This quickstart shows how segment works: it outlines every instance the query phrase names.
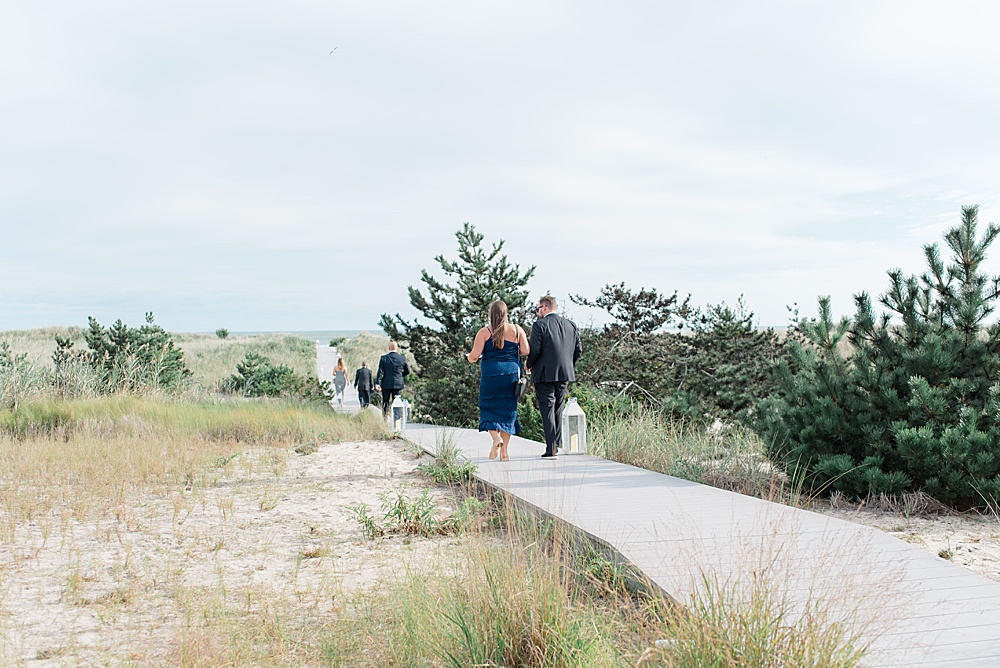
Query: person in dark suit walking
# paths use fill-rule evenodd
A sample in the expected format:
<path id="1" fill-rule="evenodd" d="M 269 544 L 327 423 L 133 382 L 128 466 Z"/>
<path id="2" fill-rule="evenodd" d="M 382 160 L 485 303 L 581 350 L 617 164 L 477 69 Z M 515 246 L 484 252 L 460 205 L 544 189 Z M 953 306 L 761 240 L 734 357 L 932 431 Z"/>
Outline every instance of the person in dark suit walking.
<path id="1" fill-rule="evenodd" d="M 358 393 L 359 401 L 362 408 L 367 408 L 370 403 L 371 392 L 374 388 L 374 383 L 372 373 L 366 361 L 362 361 L 361 366 L 356 372 L 355 378 L 353 383 Z"/>
<path id="2" fill-rule="evenodd" d="M 562 406 L 569 382 L 575 381 L 575 364 L 583 353 L 577 325 L 557 313 L 558 306 L 555 298 L 547 295 L 540 298 L 537 309 L 539 317 L 532 327 L 529 339 L 530 353 L 526 361 L 537 396 L 547 448 L 541 458 L 554 459 L 561 442 Z"/>
<path id="3" fill-rule="evenodd" d="M 404 386 L 404 377 L 411 373 L 408 364 L 404 356 L 398 352 L 396 342 L 389 342 L 389 352 L 381 357 L 375 381 L 375 389 L 382 392 L 383 406 L 383 413 L 387 414 L 390 410 L 393 399 L 401 393 Z"/>

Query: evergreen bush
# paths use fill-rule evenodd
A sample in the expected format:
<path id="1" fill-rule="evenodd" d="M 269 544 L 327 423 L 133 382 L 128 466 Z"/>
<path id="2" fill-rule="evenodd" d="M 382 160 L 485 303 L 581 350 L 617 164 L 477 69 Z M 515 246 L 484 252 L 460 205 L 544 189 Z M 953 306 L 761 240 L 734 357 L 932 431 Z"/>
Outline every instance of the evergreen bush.
<path id="1" fill-rule="evenodd" d="M 772 372 L 778 360 L 784 356 L 783 345 L 772 329 L 760 330 L 755 325 L 754 314 L 747 309 L 741 297 L 735 309 L 724 304 L 710 305 L 703 311 L 690 305 L 690 295 L 681 302 L 676 291 L 669 298 L 652 289 L 631 290 L 621 284 L 605 286 L 596 300 L 573 296 L 574 303 L 604 308 L 615 319 L 601 330 L 588 329 L 581 332 L 584 354 L 577 367 L 577 376 L 582 382 L 646 403 L 663 407 L 680 416 L 693 419 L 733 418 L 747 414 L 753 406 L 773 389 Z M 657 331 L 664 326 L 674 326 L 677 331 Z"/>
<path id="2" fill-rule="evenodd" d="M 332 398 L 330 383 L 326 381 L 320 381 L 314 376 L 299 376 L 289 367 L 283 364 L 275 364 L 265 356 L 250 350 L 236 368 L 236 373 L 229 377 L 223 384 L 224 391 L 241 393 L 251 397 L 289 397 L 307 400 L 328 401 Z"/>
<path id="3" fill-rule="evenodd" d="M 981 271 L 987 250 L 1000 232 L 993 223 L 977 238 L 978 207 L 963 207 L 961 223 L 947 232 L 944 238 L 952 256 L 946 265 L 936 243 L 923 247 L 928 270 L 920 276 L 905 276 L 900 269 L 889 270 L 890 288 L 878 300 L 888 311 L 878 314 L 866 293 L 855 296 L 855 319 L 833 319 L 828 296 L 819 299 L 819 318 L 800 322 L 790 336 L 791 361 L 779 364 L 777 393 L 760 403 L 755 424 L 777 458 L 790 468 L 796 468 L 818 490 L 837 490 L 856 497 L 921 490 L 957 508 L 996 503 L 1000 489 L 1000 326 L 986 323 L 1000 296 L 1000 280 Z"/>
<path id="4" fill-rule="evenodd" d="M 173 337 L 154 322 L 153 312 L 146 312 L 146 324 L 138 328 L 126 326 L 120 319 L 106 329 L 93 317 L 88 317 L 89 329 L 83 334 L 88 347 L 88 351 L 72 351 L 73 341 L 57 337 L 53 359 L 57 379 L 67 375 L 70 368 L 81 361 L 97 372 L 96 389 L 103 393 L 134 393 L 152 389 L 174 391 L 180 390 L 192 374 L 185 362 L 183 353 L 175 344 Z"/>
<path id="5" fill-rule="evenodd" d="M 459 247 L 457 261 L 449 261 L 441 255 L 434 258 L 450 282 L 440 280 L 421 270 L 421 280 L 426 285 L 427 295 L 411 285 L 408 289 L 410 303 L 429 325 L 417 319 L 410 322 L 399 316 L 382 315 L 380 325 L 390 338 L 405 345 L 412 354 L 420 373 L 409 386 L 414 396 L 414 408 L 422 418 L 435 423 L 474 428 L 478 426 L 479 369 L 465 359 L 472 346 L 476 332 L 488 321 L 488 304 L 499 298 L 507 304 L 511 321 L 529 327 L 524 307 L 528 296 L 525 286 L 536 270 L 533 266 L 522 272 L 519 265 L 511 264 L 503 253 L 503 239 L 487 250 L 482 244 L 484 238 L 473 225 L 466 223 L 456 234 Z"/>

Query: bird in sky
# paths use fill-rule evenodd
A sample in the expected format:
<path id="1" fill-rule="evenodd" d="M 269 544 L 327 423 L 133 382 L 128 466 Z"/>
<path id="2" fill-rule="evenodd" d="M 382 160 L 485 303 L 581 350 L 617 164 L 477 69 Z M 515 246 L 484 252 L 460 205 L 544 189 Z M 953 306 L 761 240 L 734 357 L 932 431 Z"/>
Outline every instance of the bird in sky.
<path id="1" fill-rule="evenodd" d="M 330 51 L 330 54 L 332 54 L 336 51 L 338 47 L 334 47 L 333 50 Z"/>

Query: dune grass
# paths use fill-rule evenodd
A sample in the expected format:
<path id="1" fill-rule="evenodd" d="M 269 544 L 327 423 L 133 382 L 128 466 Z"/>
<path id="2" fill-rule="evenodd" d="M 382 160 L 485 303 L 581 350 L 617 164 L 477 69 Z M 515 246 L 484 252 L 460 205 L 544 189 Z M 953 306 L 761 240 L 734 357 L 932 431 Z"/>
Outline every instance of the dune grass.
<path id="1" fill-rule="evenodd" d="M 596 416 L 588 426 L 589 449 L 592 454 L 611 460 L 769 500 L 789 500 L 790 492 L 787 477 L 772 465 L 766 455 L 766 446 L 755 433 L 735 423 L 714 429 L 697 422 L 674 418 L 647 406 L 637 403 L 627 416 L 616 415 Z"/>
<path id="2" fill-rule="evenodd" d="M 274 365 L 282 364 L 292 369 L 298 376 L 316 375 L 316 364 L 315 343 L 300 336 L 287 334 L 273 334 L 221 339 L 214 335 L 200 334 L 174 334 L 176 343 L 184 352 L 186 363 L 191 370 L 194 382 L 200 387 L 212 390 L 218 387 L 221 381 L 235 373 L 236 365 L 241 362 L 248 352 L 254 352 L 269 358 Z"/>
<path id="3" fill-rule="evenodd" d="M 315 375 L 315 343 L 294 334 L 271 334 L 221 339 L 213 334 L 173 333 L 175 343 L 184 352 L 185 362 L 192 372 L 192 380 L 198 394 L 211 393 L 217 389 L 221 381 L 234 373 L 237 365 L 250 351 L 266 356 L 275 364 L 283 364 L 302 376 Z M 76 350 L 85 350 L 84 329 L 77 327 L 51 327 L 28 330 L 15 330 L 0 332 L 0 342 L 7 342 L 14 354 L 25 353 L 36 373 L 43 373 L 53 368 L 52 355 L 56 348 L 55 336 L 74 340 Z"/>
<path id="4" fill-rule="evenodd" d="M 0 331 L 0 342 L 6 341 L 16 354 L 26 353 L 29 361 L 36 365 L 51 366 L 52 362 L 51 357 L 56 348 L 55 340 L 56 336 L 74 341 L 76 347 L 85 347 L 84 338 L 85 328 L 77 327 L 49 327 L 26 330 L 16 330 Z"/>
<path id="5" fill-rule="evenodd" d="M 782 600 L 779 572 L 755 568 L 756 597 L 728 582 L 706 578 L 701 596 L 678 608 L 650 587 L 639 593 L 628 589 L 619 565 L 565 529 L 492 494 L 478 521 L 466 523 L 466 532 L 447 540 L 432 561 L 400 565 L 395 579 L 374 583 L 362 591 L 344 591 L 336 577 L 301 585 L 264 581 L 237 584 L 226 579 L 225 558 L 219 557 L 217 585 L 194 585 L 184 580 L 184 569 L 166 563 L 153 579 L 164 579 L 181 620 L 166 645 L 163 665 L 195 666 L 526 666 L 530 667 L 705 666 L 853 666 L 863 653 L 852 630 L 839 627 L 822 604 L 805 624 L 796 622 Z M 117 530 L 139 532 L 144 518 L 135 508 L 150 494 L 175 511 L 175 532 L 193 503 L 212 504 L 224 515 L 234 512 L 234 496 L 225 486 L 235 478 L 254 480 L 263 467 L 281 476 L 291 446 L 312 439 L 357 441 L 388 436 L 378 414 L 341 415 L 323 407 L 276 401 L 199 402 L 129 397 L 106 397 L 86 400 L 30 402 L 0 414 L 0 536 L 10 544 L 31 533 L 64 541 L 70 553 L 83 533 L 67 526 L 99 526 L 112 544 Z M 114 620 L 124 610 L 140 608 L 152 593 L 125 577 L 111 591 L 87 593 L 87 569 L 74 566 L 65 575 L 64 599 Z M 130 553 L 123 542 L 123 572 L 146 568 L 143 553 Z M 225 540 L 208 535 L 197 539 L 217 551 Z M 230 531 L 267 531 L 265 526 L 231 527 Z M 373 554 L 389 539 L 367 541 Z M 266 488 L 253 493 L 265 511 Z M 74 648 L 54 648 L 70 661 Z M 32 554 L 25 553 L 17 564 L 31 564 Z"/>
<path id="6" fill-rule="evenodd" d="M 77 519 L 112 509 L 138 494 L 213 484 L 234 453 L 261 446 L 275 449 L 277 464 L 289 449 L 308 441 L 360 441 L 387 437 L 386 426 L 376 415 L 367 412 L 354 416 L 337 414 L 328 407 L 281 401 L 252 401 L 200 402 L 120 396 L 68 401 L 48 400 L 23 404 L 16 410 L 0 411 L 0 519 L 8 537 L 22 524 L 60 509 L 70 511 Z"/>

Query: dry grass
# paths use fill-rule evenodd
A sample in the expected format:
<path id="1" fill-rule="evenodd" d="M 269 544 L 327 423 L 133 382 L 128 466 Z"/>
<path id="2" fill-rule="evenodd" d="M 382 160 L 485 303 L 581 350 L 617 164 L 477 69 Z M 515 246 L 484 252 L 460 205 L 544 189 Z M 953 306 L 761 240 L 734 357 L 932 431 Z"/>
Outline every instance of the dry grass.
<path id="1" fill-rule="evenodd" d="M 33 659 L 58 665 L 303 666 L 555 666 L 702 665 L 651 647 L 653 640 L 670 637 L 686 648 L 698 638 L 727 639 L 729 658 L 762 652 L 824 644 L 815 656 L 849 655 L 852 636 L 819 614 L 806 626 L 784 623 L 780 582 L 754 573 L 765 597 L 742 607 L 720 579 L 707 600 L 693 599 L 688 615 L 676 617 L 662 599 L 631 595 L 616 564 L 586 550 L 557 527 L 500 500 L 493 514 L 462 525 L 481 528 L 457 537 L 394 535 L 368 541 L 338 498 L 371 504 L 406 487 L 426 487 L 411 478 L 419 464 L 398 443 L 375 447 L 369 439 L 386 437 L 377 413 L 345 416 L 321 407 L 270 401 L 191 402 L 112 397 L 92 400 L 30 403 L 0 414 L 0 663 L 19 666 Z M 294 455 L 294 447 L 308 441 L 330 443 L 307 455 Z M 764 665 L 853 665 L 853 663 L 773 663 Z M 446 503 L 444 490 L 434 491 L 437 504 Z M 759 665 L 733 660 L 719 666 Z M 44 628 L 54 626 L 33 637 L 25 630 Z"/>
<path id="2" fill-rule="evenodd" d="M 607 459 L 769 500 L 791 500 L 787 477 L 773 466 L 766 456 L 765 445 L 755 433 L 736 424 L 713 429 L 696 422 L 671 418 L 656 410 L 641 404 L 636 404 L 633 411 L 626 417 L 614 415 L 593 421 L 588 436 L 591 453 Z"/>
<path id="3" fill-rule="evenodd" d="M 370 412 L 354 416 L 338 415 L 327 407 L 272 401 L 187 402 L 128 397 L 108 397 L 64 402 L 50 401 L 22 405 L 17 411 L 0 411 L 0 535 L 10 538 L 19 525 L 57 512 L 79 520 L 121 511 L 136 494 L 161 493 L 180 487 L 190 489 L 214 484 L 239 451 L 265 446 L 275 449 L 274 463 L 283 460 L 286 450 L 308 441 L 357 441 L 385 437 L 385 424 Z"/>
<path id="4" fill-rule="evenodd" d="M 186 362 L 191 370 L 196 384 L 207 389 L 216 389 L 222 380 L 235 373 L 236 365 L 241 362 L 248 352 L 255 352 L 268 358 L 275 364 L 284 364 L 301 376 L 316 375 L 315 343 L 299 336 L 286 334 L 273 334 L 221 339 L 213 335 L 199 334 L 175 334 L 176 344 L 184 351 Z"/>
<path id="5" fill-rule="evenodd" d="M 273 334 L 221 339 L 214 335 L 204 334 L 178 333 L 173 335 L 177 346 L 184 352 L 186 363 L 192 372 L 195 386 L 203 391 L 211 392 L 217 389 L 221 381 L 234 373 L 237 365 L 248 352 L 256 352 L 269 358 L 273 363 L 286 365 L 302 376 L 315 375 L 315 343 L 299 336 L 284 334 Z M 7 341 L 15 354 L 26 353 L 33 366 L 48 370 L 53 366 L 51 357 L 55 349 L 55 336 L 69 338 L 75 342 L 75 350 L 87 349 L 84 338 L 85 329 L 77 327 L 66 328 L 52 327 L 39 329 L 6 331 L 0 333 L 0 342 Z"/>
<path id="6" fill-rule="evenodd" d="M 52 366 L 51 357 L 56 348 L 55 337 L 67 338 L 75 342 L 76 348 L 85 347 L 84 338 L 85 329 L 80 327 L 50 327 L 28 330 L 12 330 L 0 332 L 0 342 L 7 341 L 15 354 L 26 353 L 32 364 Z"/>

